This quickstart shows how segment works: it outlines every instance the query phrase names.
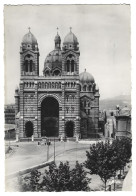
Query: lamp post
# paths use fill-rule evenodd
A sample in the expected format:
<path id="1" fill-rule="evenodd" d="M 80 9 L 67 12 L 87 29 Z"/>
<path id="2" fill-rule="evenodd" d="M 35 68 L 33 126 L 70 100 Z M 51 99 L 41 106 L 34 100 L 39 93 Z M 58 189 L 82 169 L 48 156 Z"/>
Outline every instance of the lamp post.
<path id="1" fill-rule="evenodd" d="M 49 159 L 49 139 L 47 139 L 47 162 Z"/>
<path id="2" fill-rule="evenodd" d="M 54 138 L 54 164 L 55 162 L 55 136 Z"/>
<path id="3" fill-rule="evenodd" d="M 9 144 L 9 149 L 10 147 L 10 130 L 8 130 L 8 134 Z"/>

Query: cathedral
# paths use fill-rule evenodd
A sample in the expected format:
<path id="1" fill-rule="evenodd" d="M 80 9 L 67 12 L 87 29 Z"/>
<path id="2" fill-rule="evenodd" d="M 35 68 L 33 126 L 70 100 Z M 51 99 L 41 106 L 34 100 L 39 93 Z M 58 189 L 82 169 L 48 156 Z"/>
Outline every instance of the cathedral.
<path id="1" fill-rule="evenodd" d="M 80 52 L 78 40 L 70 28 L 70 32 L 65 37 L 61 47 L 61 39 L 57 31 L 54 41 L 54 49 L 45 58 L 43 70 L 43 76 L 39 76 L 39 56 L 40 56 L 37 39 L 35 37 L 31 32 L 29 27 L 29 31 L 22 39 L 20 50 L 20 80 L 19 87 L 15 91 L 16 136 L 17 140 L 22 141 L 29 137 L 33 137 L 35 141 L 41 140 L 44 137 L 51 137 L 64 138 L 62 137 L 73 138 L 78 137 L 84 139 L 96 137 L 98 133 L 99 113 L 99 89 L 92 75 L 85 70 L 79 74 L 79 62 Z"/>

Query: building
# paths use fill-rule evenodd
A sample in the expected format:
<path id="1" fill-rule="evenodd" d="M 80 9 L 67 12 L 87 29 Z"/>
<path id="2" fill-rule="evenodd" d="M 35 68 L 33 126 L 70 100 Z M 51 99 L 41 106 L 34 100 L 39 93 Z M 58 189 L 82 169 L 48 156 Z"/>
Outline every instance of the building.
<path id="1" fill-rule="evenodd" d="M 118 108 L 115 118 L 116 118 L 116 138 L 124 137 L 128 137 L 130 138 L 132 137 L 131 130 L 131 113 L 130 109 L 126 106 L 122 109 L 120 109 Z"/>
<path id="2" fill-rule="evenodd" d="M 15 104 L 7 104 L 9 105 L 5 105 L 4 108 L 5 120 L 5 124 L 15 124 Z"/>
<path id="3" fill-rule="evenodd" d="M 15 103 L 16 125 L 16 136 L 21 140 L 32 136 L 37 140 L 45 136 L 50 137 L 74 137 L 78 136 L 81 138 L 88 138 L 95 137 L 98 131 L 99 111 L 99 90 L 92 75 L 85 70 L 83 73 L 79 74 L 79 61 L 80 53 L 78 39 L 71 30 L 65 37 L 61 48 L 61 39 L 58 33 L 55 37 L 54 42 L 54 50 L 49 53 L 45 59 L 43 71 L 43 76 L 39 76 L 39 57 L 40 55 L 37 41 L 34 35 L 30 32 L 30 28 L 29 31 L 23 38 L 20 49 L 20 82 L 19 87 L 15 91 Z"/>

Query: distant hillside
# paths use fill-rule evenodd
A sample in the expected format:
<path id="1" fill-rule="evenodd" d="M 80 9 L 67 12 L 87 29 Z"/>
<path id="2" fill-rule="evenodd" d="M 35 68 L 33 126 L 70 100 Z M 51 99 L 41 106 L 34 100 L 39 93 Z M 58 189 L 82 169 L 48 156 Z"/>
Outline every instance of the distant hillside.
<path id="1" fill-rule="evenodd" d="M 130 109 L 131 107 L 131 96 L 129 95 L 122 95 L 115 97 L 106 99 L 100 100 L 100 110 L 106 109 L 104 110 L 115 109 L 117 104 L 118 105 L 121 107 L 121 108 L 125 106 L 126 104 Z"/>

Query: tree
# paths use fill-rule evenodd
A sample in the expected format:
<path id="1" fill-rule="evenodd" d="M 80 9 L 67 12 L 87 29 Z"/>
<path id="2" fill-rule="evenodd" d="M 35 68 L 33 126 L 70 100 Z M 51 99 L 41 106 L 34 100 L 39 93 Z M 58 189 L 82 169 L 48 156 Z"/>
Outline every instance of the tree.
<path id="1" fill-rule="evenodd" d="M 88 183 L 90 182 L 90 179 L 86 177 L 87 173 L 84 171 L 83 166 L 83 165 L 76 162 L 75 168 L 74 168 L 71 170 L 68 162 L 64 163 L 60 162 L 59 168 L 54 164 L 49 167 L 49 171 L 46 170 L 45 173 L 46 175 L 44 176 L 42 184 L 43 190 L 48 191 L 55 191 L 59 192 L 64 191 L 89 191 Z"/>
<path id="2" fill-rule="evenodd" d="M 20 177 L 18 179 L 19 185 L 18 189 L 20 190 L 18 191 L 24 192 L 29 191 L 34 192 L 40 190 L 41 186 L 39 182 L 40 180 L 41 174 L 42 173 L 37 170 L 32 170 L 30 174 L 31 175 L 26 175 L 24 178 Z"/>
<path id="3" fill-rule="evenodd" d="M 121 170 L 125 167 L 123 166 L 127 165 L 125 164 L 129 162 L 131 155 L 131 150 L 132 146 L 131 139 L 130 139 L 126 137 L 122 137 L 122 138 L 114 140 L 112 144 L 114 154 L 116 155 L 116 164 L 118 168 L 118 170 L 122 171 Z"/>
<path id="4" fill-rule="evenodd" d="M 90 174 L 94 174 L 99 175 L 102 180 L 105 184 L 105 191 L 106 189 L 106 185 L 107 181 L 109 178 L 114 176 L 115 177 L 117 171 L 123 169 L 127 162 L 129 162 L 129 160 L 131 156 L 131 146 L 132 148 L 131 140 L 128 138 L 123 138 L 115 140 L 110 144 L 109 142 L 104 143 L 102 142 L 101 142 L 90 146 L 90 152 L 86 151 L 87 161 L 85 161 L 85 166 L 90 170 Z"/>
<path id="5" fill-rule="evenodd" d="M 87 161 L 85 161 L 85 166 L 90 170 L 90 174 L 94 174 L 99 175 L 102 181 L 103 181 L 105 185 L 105 189 L 106 191 L 106 186 L 107 182 L 110 177 L 114 176 L 115 173 L 117 168 L 116 167 L 116 157 L 115 159 L 112 155 L 112 146 L 109 142 L 103 143 L 104 142 L 99 142 L 99 143 L 91 145 L 90 148 L 90 152 L 86 151 Z"/>
<path id="6" fill-rule="evenodd" d="M 22 179 L 21 177 L 20 182 L 20 191 L 47 191 L 51 192 L 53 191 L 57 192 L 66 191 L 88 191 L 90 190 L 88 184 L 90 183 L 90 179 L 86 176 L 87 174 L 84 169 L 83 166 L 83 164 L 78 164 L 80 163 L 76 162 L 75 168 L 74 168 L 70 170 L 70 167 L 68 162 L 64 163 L 60 162 L 60 164 L 58 167 L 54 164 L 52 164 L 49 166 L 49 170 L 45 170 L 45 172 L 42 176 L 41 173 L 36 170 L 32 171 L 31 174 Z"/>

